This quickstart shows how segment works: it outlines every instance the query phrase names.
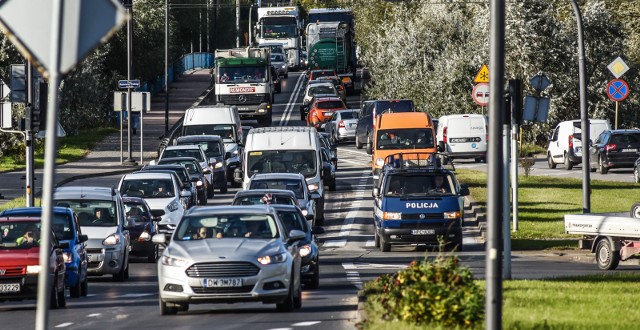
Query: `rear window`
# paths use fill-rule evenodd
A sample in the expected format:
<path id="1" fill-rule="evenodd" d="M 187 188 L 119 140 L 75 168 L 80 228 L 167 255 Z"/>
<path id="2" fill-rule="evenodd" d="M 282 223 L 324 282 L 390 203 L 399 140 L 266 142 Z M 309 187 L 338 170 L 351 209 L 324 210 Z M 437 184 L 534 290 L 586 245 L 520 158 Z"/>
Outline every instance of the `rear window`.
<path id="1" fill-rule="evenodd" d="M 328 86 L 317 86 L 315 87 L 310 87 L 309 91 L 309 95 L 314 96 L 314 95 L 327 94 L 335 94 L 335 90 L 332 87 Z"/>
<path id="2" fill-rule="evenodd" d="M 312 72 L 312 75 L 311 75 L 313 79 L 320 77 L 331 76 L 335 76 L 335 73 L 332 71 L 315 71 L 317 72 Z"/>
<path id="3" fill-rule="evenodd" d="M 198 149 L 178 149 L 166 150 L 166 148 L 162 155 L 162 158 L 167 158 L 188 157 L 192 157 L 200 161 L 205 161 L 202 157 L 202 155 Z"/>
<path id="4" fill-rule="evenodd" d="M 345 107 L 343 102 L 341 101 L 325 101 L 321 102 L 318 102 L 315 106 L 319 109 L 328 109 L 343 108 Z"/>
<path id="5" fill-rule="evenodd" d="M 376 107 L 376 114 L 378 115 L 383 113 L 414 112 L 414 106 L 412 100 L 399 100 L 397 101 L 375 101 Z"/>
<path id="6" fill-rule="evenodd" d="M 621 145 L 617 148 L 619 148 L 627 146 L 636 146 L 640 145 L 640 133 L 629 133 L 625 134 L 616 134 L 612 135 L 609 143 L 612 144 Z"/>
<path id="7" fill-rule="evenodd" d="M 263 199 L 264 195 L 252 195 L 250 196 L 244 196 L 237 199 L 233 201 L 233 205 L 259 205 L 266 204 Z M 271 199 L 270 204 L 289 205 L 295 205 L 295 201 L 288 197 L 272 195 Z"/>
<path id="8" fill-rule="evenodd" d="M 355 117 L 355 112 L 341 112 L 340 114 L 340 118 L 343 119 L 354 119 Z"/>

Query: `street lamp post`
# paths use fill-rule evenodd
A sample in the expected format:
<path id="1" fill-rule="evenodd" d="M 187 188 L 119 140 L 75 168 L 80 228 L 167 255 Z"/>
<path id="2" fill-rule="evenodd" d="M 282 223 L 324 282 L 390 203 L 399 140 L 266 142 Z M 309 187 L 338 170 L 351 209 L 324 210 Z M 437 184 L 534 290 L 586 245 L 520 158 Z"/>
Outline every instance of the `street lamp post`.
<path id="1" fill-rule="evenodd" d="M 122 164 L 136 167 L 137 163 L 132 156 L 132 91 L 131 84 L 129 82 L 127 92 L 127 121 L 128 125 L 127 134 L 128 148 L 127 146 L 128 157 Z M 129 15 L 129 19 L 127 25 L 127 80 L 130 82 L 132 79 L 132 68 L 133 28 L 133 18 L 132 1 L 124 1 Z"/>
<path id="2" fill-rule="evenodd" d="M 164 30 L 165 36 L 165 57 L 164 61 L 165 93 L 165 135 L 168 134 L 169 110 L 169 100 L 168 83 L 169 85 L 168 76 L 168 0 L 165 0 L 165 32 Z"/>

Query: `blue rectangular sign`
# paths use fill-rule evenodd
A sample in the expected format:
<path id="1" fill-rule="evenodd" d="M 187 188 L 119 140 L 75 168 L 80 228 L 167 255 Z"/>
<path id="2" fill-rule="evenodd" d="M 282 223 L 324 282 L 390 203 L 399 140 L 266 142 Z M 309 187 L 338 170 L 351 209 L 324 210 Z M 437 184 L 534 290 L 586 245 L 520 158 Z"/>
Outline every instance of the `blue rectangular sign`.
<path id="1" fill-rule="evenodd" d="M 140 80 L 119 80 L 119 88 L 123 89 L 128 88 L 139 88 L 140 86 Z"/>

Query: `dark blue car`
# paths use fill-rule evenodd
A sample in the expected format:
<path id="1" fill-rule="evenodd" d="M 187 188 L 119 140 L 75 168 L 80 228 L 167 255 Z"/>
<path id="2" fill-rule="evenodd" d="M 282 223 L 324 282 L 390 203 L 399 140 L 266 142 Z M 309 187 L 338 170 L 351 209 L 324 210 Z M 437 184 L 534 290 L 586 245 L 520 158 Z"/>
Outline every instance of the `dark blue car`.
<path id="1" fill-rule="evenodd" d="M 375 207 L 374 205 L 375 245 L 383 252 L 389 252 L 391 245 L 411 244 L 430 245 L 439 246 L 441 239 L 445 242 L 447 248 L 462 250 L 462 233 L 464 206 L 464 196 L 469 194 L 468 187 L 459 184 L 453 171 L 439 167 L 439 161 L 434 154 L 423 154 L 398 154 L 389 156 L 382 172 L 378 187 L 374 187 Z"/>
<path id="2" fill-rule="evenodd" d="M 77 219 L 72 209 L 63 207 L 54 207 L 51 227 L 56 236 L 61 243 L 65 242 L 69 244 L 68 248 L 63 249 L 63 254 L 66 268 L 65 277 L 65 285 L 70 288 L 70 297 L 75 298 L 88 295 L 88 281 L 87 272 L 88 258 L 85 243 L 88 239 L 87 235 L 83 235 L 77 221 Z M 26 207 L 10 209 L 0 212 L 0 216 L 41 217 L 41 207 Z"/>

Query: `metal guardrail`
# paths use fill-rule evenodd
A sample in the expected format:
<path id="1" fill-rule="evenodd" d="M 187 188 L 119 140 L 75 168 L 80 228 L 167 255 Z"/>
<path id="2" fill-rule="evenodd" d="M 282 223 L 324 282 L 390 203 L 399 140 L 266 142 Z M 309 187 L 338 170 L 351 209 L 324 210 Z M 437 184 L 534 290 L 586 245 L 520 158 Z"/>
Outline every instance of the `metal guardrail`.
<path id="1" fill-rule="evenodd" d="M 190 53 L 184 55 L 179 59 L 169 65 L 168 70 L 168 78 L 169 82 L 173 82 L 181 75 L 188 71 L 198 69 L 214 67 L 214 53 Z M 165 80 L 164 73 L 160 73 L 154 80 L 144 82 L 137 91 L 150 92 L 152 96 L 164 90 L 165 84 Z"/>

